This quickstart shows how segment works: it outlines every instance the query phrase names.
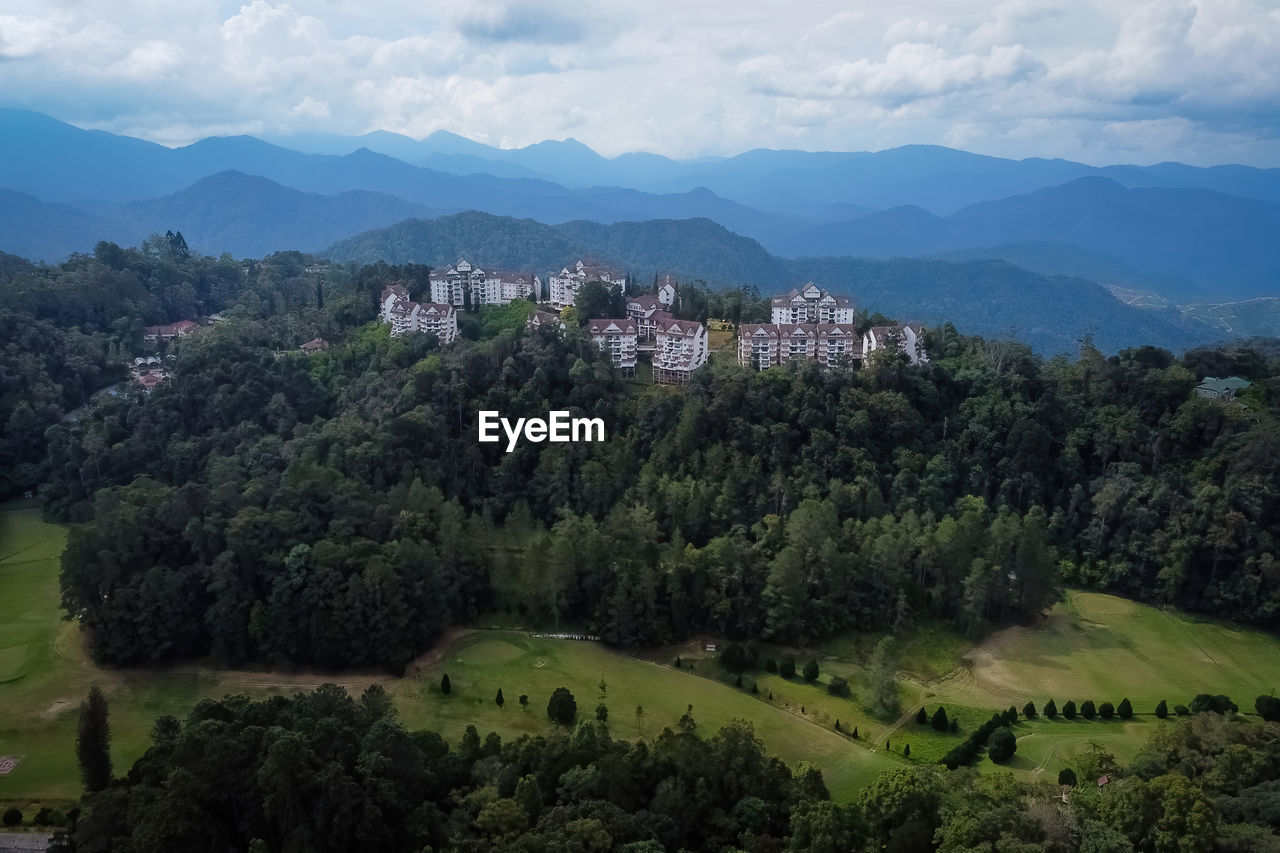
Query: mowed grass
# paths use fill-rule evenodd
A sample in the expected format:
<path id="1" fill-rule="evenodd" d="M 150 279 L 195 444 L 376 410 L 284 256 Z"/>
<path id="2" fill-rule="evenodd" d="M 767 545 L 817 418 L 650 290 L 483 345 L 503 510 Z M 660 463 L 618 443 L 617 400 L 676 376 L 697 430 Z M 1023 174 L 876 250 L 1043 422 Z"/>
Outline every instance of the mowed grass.
<path id="1" fill-rule="evenodd" d="M 808 760 L 819 767 L 834 798 L 847 800 L 880 772 L 896 765 L 893 759 L 843 737 L 824 726 L 756 696 L 683 670 L 617 654 L 596 643 L 531 637 L 519 632 L 483 631 L 460 637 L 441 659 L 421 670 L 417 676 L 397 682 L 391 689 L 403 720 L 412 728 L 431 728 L 456 741 L 468 725 L 475 725 L 480 732 L 495 731 L 506 737 L 550 732 L 554 727 L 546 713 L 547 701 L 556 687 L 565 686 L 574 694 L 580 718 L 594 719 L 596 705 L 606 704 L 610 731 L 620 739 L 655 738 L 665 726 L 673 727 L 691 704 L 699 732 L 707 737 L 734 718 L 749 720 L 768 750 L 792 764 Z M 451 695 L 442 695 L 439 685 L 444 673 L 450 675 Z M 506 705 L 500 709 L 495 701 L 497 689 L 502 688 Z M 522 709 L 517 699 L 522 693 L 530 697 L 529 707 Z"/>
<path id="2" fill-rule="evenodd" d="M 1226 693 L 1250 713 L 1256 696 L 1280 689 L 1280 638 L 1260 631 L 1171 610 L 1163 610 L 1104 594 L 1072 590 L 1041 625 L 1003 630 L 982 643 L 968 656 L 969 670 L 939 684 L 937 694 L 987 705 L 991 698 L 1003 698 L 1020 708 L 1028 698 L 1039 707 L 1050 697 L 1061 707 L 1067 699 L 1117 703 L 1128 696 L 1137 714 L 1150 714 L 1162 698 L 1170 704 L 1187 703 L 1197 693 Z"/>

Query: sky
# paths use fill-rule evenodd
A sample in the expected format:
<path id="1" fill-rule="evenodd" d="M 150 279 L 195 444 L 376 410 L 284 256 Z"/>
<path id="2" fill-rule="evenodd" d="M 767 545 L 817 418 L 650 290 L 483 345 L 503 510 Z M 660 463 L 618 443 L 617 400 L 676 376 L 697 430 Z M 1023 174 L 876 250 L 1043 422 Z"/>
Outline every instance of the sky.
<path id="1" fill-rule="evenodd" d="M 759 147 L 857 151 L 923 142 L 1007 157 L 1063 157 L 1095 164 L 1179 161 L 1200 165 L 1232 162 L 1280 167 L 1280 0 L 1164 0 L 1094 3 L 951 0 L 754 2 L 750 0 L 600 0 L 443 0 L 408 2 L 153 0 L 0 0 L 0 106 L 35 109 L 74 124 L 180 145 L 211 135 L 250 134 L 278 138 L 294 133 L 362 133 L 381 128 L 420 138 L 440 128 L 502 148 L 573 136 L 606 156 L 641 150 L 677 157 L 728 155 Z"/>

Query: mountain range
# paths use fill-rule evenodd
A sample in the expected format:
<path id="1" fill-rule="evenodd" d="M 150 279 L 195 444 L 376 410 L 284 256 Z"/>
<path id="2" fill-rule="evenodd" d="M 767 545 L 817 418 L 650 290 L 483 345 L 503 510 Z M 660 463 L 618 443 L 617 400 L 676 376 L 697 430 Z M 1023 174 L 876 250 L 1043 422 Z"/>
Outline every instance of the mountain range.
<path id="1" fill-rule="evenodd" d="M 364 231 L 472 210 L 555 226 L 575 249 L 624 262 L 631 256 L 622 224 L 662 220 L 667 262 L 655 265 L 712 280 L 766 285 L 786 258 L 827 257 L 823 270 L 852 269 L 840 259 L 911 257 L 928 260 L 916 269 L 939 269 L 938 262 L 1004 260 L 1043 276 L 1067 275 L 1114 287 L 1151 291 L 1174 302 L 1280 297 L 1280 170 L 1230 166 L 1202 168 L 1176 164 L 1099 167 L 1053 159 L 1008 160 L 934 146 L 909 146 L 877 152 L 750 151 L 736 156 L 679 161 L 643 152 L 605 158 L 575 140 L 548 141 L 517 149 L 500 149 L 440 131 L 421 141 L 382 131 L 357 137 L 315 135 L 268 141 L 246 136 L 210 138 L 179 148 L 69 125 L 37 112 L 0 109 L 0 250 L 47 262 L 90 249 L 99 238 L 134 244 L 154 232 L 181 230 L 191 246 L 205 253 L 256 257 L 282 248 L 317 251 L 350 237 L 358 258 Z M 738 261 L 701 253 L 703 219 L 741 236 Z M 378 256 L 422 255 L 421 231 L 406 223 L 390 246 L 377 247 Z M 976 306 L 990 301 L 980 287 L 961 295 Z M 552 268 L 571 259 L 557 255 Z"/>

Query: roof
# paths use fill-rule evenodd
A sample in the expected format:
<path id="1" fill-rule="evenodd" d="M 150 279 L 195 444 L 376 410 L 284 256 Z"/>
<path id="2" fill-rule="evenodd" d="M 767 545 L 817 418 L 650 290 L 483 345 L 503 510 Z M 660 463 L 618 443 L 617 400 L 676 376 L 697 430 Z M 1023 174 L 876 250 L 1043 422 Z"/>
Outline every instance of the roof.
<path id="1" fill-rule="evenodd" d="M 703 329 L 702 324 L 695 321 L 678 320 L 673 318 L 669 319 L 663 318 L 656 329 L 659 333 L 691 335 L 696 335 Z"/>
<path id="2" fill-rule="evenodd" d="M 601 335 L 613 333 L 628 334 L 637 334 L 637 327 L 635 321 L 631 318 L 602 318 L 591 320 L 588 324 L 588 332 L 594 335 Z"/>
<path id="3" fill-rule="evenodd" d="M 1240 377 L 1233 376 L 1225 378 L 1207 377 L 1196 387 L 1210 390 L 1220 394 L 1228 392 L 1232 392 L 1244 389 L 1250 387 L 1251 383 Z"/>
<path id="4" fill-rule="evenodd" d="M 329 343 L 322 338 L 318 337 L 301 345 L 300 349 L 307 351 L 312 351 L 326 349 L 329 347 Z"/>

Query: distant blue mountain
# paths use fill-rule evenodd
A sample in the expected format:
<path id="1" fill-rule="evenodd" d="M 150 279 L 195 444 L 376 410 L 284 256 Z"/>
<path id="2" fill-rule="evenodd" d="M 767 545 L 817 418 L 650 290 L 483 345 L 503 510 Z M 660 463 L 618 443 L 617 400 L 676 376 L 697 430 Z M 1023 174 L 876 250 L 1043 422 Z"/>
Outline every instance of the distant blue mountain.
<path id="1" fill-rule="evenodd" d="M 1128 189 L 1109 179 L 1088 176 L 1059 186 L 968 207 L 947 217 L 937 217 L 918 208 L 894 208 L 840 223 L 825 224 L 767 242 L 769 249 L 789 256 L 852 256 L 875 257 L 916 256 L 1023 241 L 1070 243 L 1139 269 L 1187 280 L 1198 288 L 1197 292 L 1168 294 L 1178 297 L 1203 297 L 1208 294 L 1247 296 L 1280 295 L 1280 205 L 1201 189 L 1145 188 Z"/>

